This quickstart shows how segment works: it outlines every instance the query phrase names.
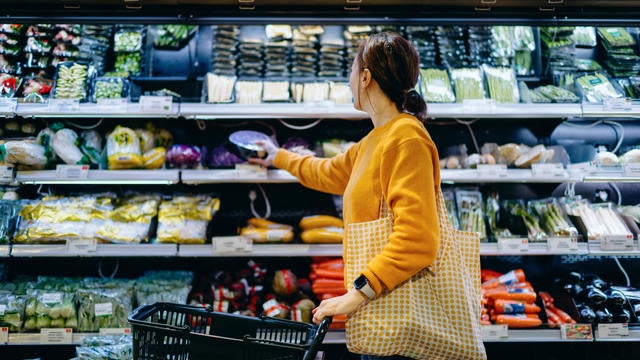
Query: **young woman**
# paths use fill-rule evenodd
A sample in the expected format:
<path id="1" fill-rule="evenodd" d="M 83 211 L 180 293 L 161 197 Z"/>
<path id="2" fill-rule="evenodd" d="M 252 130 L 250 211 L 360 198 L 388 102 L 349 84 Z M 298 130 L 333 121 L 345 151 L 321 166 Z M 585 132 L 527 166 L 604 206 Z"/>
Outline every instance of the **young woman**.
<path id="1" fill-rule="evenodd" d="M 345 231 L 343 256 L 346 266 L 346 294 L 323 301 L 313 311 L 313 322 L 318 323 L 326 316 L 348 314 L 347 327 L 347 344 L 350 349 L 351 337 L 358 338 L 358 331 L 367 333 L 368 329 L 349 329 L 352 316 L 358 313 L 364 304 L 388 293 L 431 265 L 438 252 L 440 233 L 437 212 L 436 195 L 440 185 L 439 156 L 435 145 L 423 124 L 426 118 L 426 103 L 415 88 L 419 75 L 419 57 L 413 45 L 398 34 L 384 32 L 371 35 L 360 45 L 352 67 L 349 81 L 354 100 L 354 107 L 369 114 L 374 127 L 368 134 L 344 153 L 329 159 L 298 155 L 270 144 L 261 144 L 269 155 L 262 163 L 286 170 L 299 179 L 302 185 L 324 192 L 343 195 L 343 216 Z M 369 248 L 367 227 L 381 218 L 390 213 L 392 219 L 390 231 L 385 237 L 383 246 L 376 250 Z M 390 337 L 379 340 L 389 344 L 406 341 Z M 363 355 L 363 359 L 377 359 L 381 357 Z M 384 358 L 402 359 L 398 355 Z"/>

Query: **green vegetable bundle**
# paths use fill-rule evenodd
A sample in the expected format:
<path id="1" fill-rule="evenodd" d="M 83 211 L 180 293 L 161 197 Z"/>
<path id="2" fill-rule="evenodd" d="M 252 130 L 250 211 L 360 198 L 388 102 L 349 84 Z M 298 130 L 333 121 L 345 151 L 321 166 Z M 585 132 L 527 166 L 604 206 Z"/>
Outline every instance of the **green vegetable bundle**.
<path id="1" fill-rule="evenodd" d="M 438 69 L 421 69 L 420 71 L 423 96 L 428 103 L 432 102 L 439 103 L 450 103 L 455 102 L 455 98 L 448 73 L 446 70 Z"/>
<path id="2" fill-rule="evenodd" d="M 606 99 L 615 98 L 620 98 L 624 96 L 623 92 L 617 89 L 607 76 L 599 72 L 591 74 L 585 74 L 576 78 L 576 83 L 579 90 L 583 93 L 583 98 L 589 102 L 601 102 Z"/>
<path id="3" fill-rule="evenodd" d="M 197 26 L 193 25 L 171 24 L 167 25 L 162 25 L 156 26 L 156 36 L 154 42 L 154 46 L 158 48 L 165 48 L 178 49 L 184 46 L 186 42 L 197 30 Z"/>
<path id="4" fill-rule="evenodd" d="M 456 98 L 457 102 L 462 102 L 467 99 L 485 99 L 485 93 L 482 78 L 482 71 L 478 68 L 460 68 L 451 70 L 451 76 L 454 82 L 454 86 L 456 94 Z"/>
<path id="5" fill-rule="evenodd" d="M 54 98 L 59 99 L 87 100 L 88 88 L 88 82 L 95 74 L 94 69 L 90 66 L 73 62 L 66 62 L 58 65 L 55 84 Z"/>
<path id="6" fill-rule="evenodd" d="M 78 331 L 87 332 L 91 332 L 98 331 L 102 328 L 122 328 L 128 326 L 127 319 L 128 314 L 133 310 L 132 304 L 134 288 L 134 283 L 131 281 L 112 281 L 90 280 L 84 282 L 83 287 L 79 288 L 76 293 L 78 302 Z"/>
<path id="7" fill-rule="evenodd" d="M 483 65 L 483 69 L 490 97 L 492 99 L 497 103 L 519 103 L 520 98 L 518 88 L 516 81 L 515 71 L 511 68 L 503 67 L 492 67 L 487 65 Z"/>
<path id="8" fill-rule="evenodd" d="M 17 332 L 21 330 L 24 319 L 24 313 L 27 297 L 24 295 L 4 294 L 0 294 L 0 326 L 4 327 L 8 327 L 10 332 Z"/>
<path id="9" fill-rule="evenodd" d="M 578 231 L 570 222 L 568 218 L 564 213 L 561 207 L 553 197 L 549 199 L 546 199 L 534 201 L 530 201 L 528 204 L 529 210 L 535 214 L 540 219 L 542 225 L 551 236 L 560 237 L 572 237 L 578 235 Z"/>
<path id="10" fill-rule="evenodd" d="M 550 100 L 548 102 L 561 103 L 577 103 L 580 99 L 572 92 L 566 89 L 557 86 L 551 85 L 543 85 L 545 86 L 540 86 L 532 90 L 531 92 Z"/>

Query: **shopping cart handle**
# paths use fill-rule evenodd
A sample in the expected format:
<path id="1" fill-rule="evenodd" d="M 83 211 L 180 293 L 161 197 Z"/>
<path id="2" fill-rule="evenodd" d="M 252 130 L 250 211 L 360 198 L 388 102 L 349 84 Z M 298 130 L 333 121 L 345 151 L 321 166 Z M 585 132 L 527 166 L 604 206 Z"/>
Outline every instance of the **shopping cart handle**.
<path id="1" fill-rule="evenodd" d="M 323 341 L 326 334 L 332 322 L 332 317 L 328 316 L 324 318 L 318 326 L 316 330 L 315 336 L 309 349 L 305 355 L 303 360 L 314 360 L 319 346 Z"/>

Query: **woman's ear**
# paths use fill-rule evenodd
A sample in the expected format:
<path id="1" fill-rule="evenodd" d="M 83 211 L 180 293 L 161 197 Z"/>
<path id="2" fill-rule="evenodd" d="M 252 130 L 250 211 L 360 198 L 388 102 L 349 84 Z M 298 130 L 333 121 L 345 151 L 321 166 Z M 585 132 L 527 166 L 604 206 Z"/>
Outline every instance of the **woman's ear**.
<path id="1" fill-rule="evenodd" d="M 365 68 L 362 72 L 362 74 L 360 78 L 360 81 L 362 81 L 363 88 L 366 88 L 371 82 L 372 78 L 370 70 L 367 68 Z"/>

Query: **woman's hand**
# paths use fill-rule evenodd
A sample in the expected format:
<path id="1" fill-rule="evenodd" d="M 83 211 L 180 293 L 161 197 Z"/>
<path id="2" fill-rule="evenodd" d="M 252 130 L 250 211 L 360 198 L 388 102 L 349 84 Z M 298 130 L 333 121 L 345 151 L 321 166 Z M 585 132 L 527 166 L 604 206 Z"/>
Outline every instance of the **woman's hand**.
<path id="1" fill-rule="evenodd" d="M 249 163 L 260 165 L 265 167 L 272 166 L 274 162 L 275 156 L 279 149 L 273 142 L 269 141 L 256 141 L 256 145 L 261 146 L 268 155 L 264 158 L 252 158 L 248 159 Z"/>
<path id="2" fill-rule="evenodd" d="M 359 290 L 351 289 L 346 294 L 336 297 L 324 300 L 312 311 L 313 315 L 313 322 L 319 325 L 324 317 L 337 315 L 350 314 L 357 310 L 360 305 L 365 302 L 366 298 Z"/>

